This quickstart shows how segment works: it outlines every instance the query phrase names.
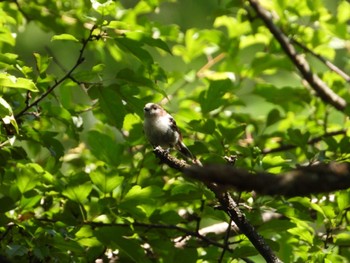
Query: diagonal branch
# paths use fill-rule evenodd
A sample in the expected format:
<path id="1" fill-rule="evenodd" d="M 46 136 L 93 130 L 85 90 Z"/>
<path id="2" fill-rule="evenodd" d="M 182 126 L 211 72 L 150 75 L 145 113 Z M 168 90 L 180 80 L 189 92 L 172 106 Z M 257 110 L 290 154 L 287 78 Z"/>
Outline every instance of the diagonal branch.
<path id="1" fill-rule="evenodd" d="M 71 78 L 72 77 L 72 73 L 84 62 L 84 58 L 83 56 L 87 46 L 88 42 L 95 38 L 94 37 L 93 32 L 96 27 L 94 25 L 90 30 L 89 35 L 87 38 L 82 41 L 82 47 L 79 52 L 79 55 L 74 65 L 69 71 L 42 94 L 31 103 L 27 104 L 20 112 L 15 115 L 15 119 L 17 119 L 21 117 L 30 109 L 35 106 L 50 94 L 55 89 L 67 79 Z"/>
<path id="2" fill-rule="evenodd" d="M 183 172 L 190 177 L 195 179 L 200 180 L 205 183 L 208 188 L 214 193 L 220 203 L 222 208 L 226 211 L 230 218 L 237 226 L 242 233 L 247 237 L 257 250 L 264 258 L 268 262 L 276 263 L 281 262 L 277 257 L 272 250 L 268 245 L 262 236 L 255 230 L 254 226 L 250 224 L 245 215 L 241 211 L 238 206 L 229 193 L 225 189 L 227 188 L 220 185 L 218 185 L 209 180 L 201 180 L 199 175 L 195 175 L 198 168 L 203 174 L 207 166 L 203 167 L 198 165 L 193 165 L 191 166 L 183 162 L 168 154 L 166 151 L 159 147 L 154 149 L 155 155 L 164 163 L 177 170 Z"/>
<path id="3" fill-rule="evenodd" d="M 248 1 L 259 17 L 262 19 L 266 26 L 280 44 L 283 49 L 300 72 L 302 76 L 309 84 L 323 101 L 333 106 L 338 110 L 343 112 L 347 106 L 347 102 L 343 98 L 339 96 L 329 88 L 325 82 L 324 82 L 315 74 L 312 71 L 309 64 L 303 56 L 299 54 L 291 43 L 289 39 L 274 23 L 271 14 L 261 6 L 258 0 L 248 0 Z"/>
<path id="4" fill-rule="evenodd" d="M 293 38 L 292 37 L 291 41 L 302 49 L 311 54 L 318 59 L 323 63 L 331 70 L 336 73 L 344 79 L 345 81 L 350 82 L 350 76 L 338 67 L 328 60 L 322 56 L 316 53 L 312 50 L 308 48 L 308 47 L 297 40 Z"/>

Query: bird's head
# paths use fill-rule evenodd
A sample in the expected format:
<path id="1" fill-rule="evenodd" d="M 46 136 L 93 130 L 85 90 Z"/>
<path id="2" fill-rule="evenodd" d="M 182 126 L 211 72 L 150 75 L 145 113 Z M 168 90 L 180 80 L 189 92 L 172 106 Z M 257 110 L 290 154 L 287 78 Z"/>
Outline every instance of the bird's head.
<path id="1" fill-rule="evenodd" d="M 164 112 L 163 108 L 160 106 L 154 103 L 147 103 L 144 108 L 144 116 L 147 117 L 152 117 L 161 116 Z"/>

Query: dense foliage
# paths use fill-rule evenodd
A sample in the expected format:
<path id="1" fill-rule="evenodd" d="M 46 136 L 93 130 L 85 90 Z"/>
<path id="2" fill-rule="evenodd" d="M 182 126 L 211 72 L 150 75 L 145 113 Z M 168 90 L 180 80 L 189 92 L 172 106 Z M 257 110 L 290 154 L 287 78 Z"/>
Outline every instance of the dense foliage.
<path id="1" fill-rule="evenodd" d="M 230 221 L 225 209 L 218 209 L 215 195 L 201 183 L 192 181 L 157 160 L 142 132 L 143 105 L 148 102 L 160 103 L 173 114 L 188 146 L 203 163 L 225 163 L 224 156 L 238 155 L 236 166 L 252 171 L 268 171 L 276 174 L 316 162 L 345 161 L 349 158 L 350 142 L 345 130 L 350 126 L 348 118 L 349 108 L 337 109 L 309 85 L 285 51 L 251 5 L 251 1 L 218 0 L 176 1 L 146 0 L 142 1 L 52 0 L 31 1 L 0 1 L 0 111 L 1 115 L 0 150 L 0 255 L 11 262 L 93 262 L 97 259 L 108 260 L 117 258 L 121 262 L 216 262 L 265 261 L 249 240 L 238 231 L 204 234 L 200 230 L 219 223 Z M 346 262 L 350 255 L 350 190 L 289 198 L 281 196 L 263 196 L 252 193 L 232 191 L 235 200 L 242 204 L 241 210 L 283 262 Z M 295 49 L 308 61 L 312 70 L 339 96 L 349 102 L 349 76 L 344 72 L 350 72 L 349 52 L 350 48 L 350 3 L 344 0 L 263 0 L 260 4 L 272 13 L 271 19 L 290 40 Z M 337 66 L 336 70 L 329 67 L 330 62 Z"/>

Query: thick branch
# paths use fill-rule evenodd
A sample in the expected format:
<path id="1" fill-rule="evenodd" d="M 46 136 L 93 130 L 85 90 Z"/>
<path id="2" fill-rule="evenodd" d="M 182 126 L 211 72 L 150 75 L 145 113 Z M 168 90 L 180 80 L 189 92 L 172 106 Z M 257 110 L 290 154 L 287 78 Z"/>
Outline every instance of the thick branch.
<path id="1" fill-rule="evenodd" d="M 272 19 L 272 15 L 260 5 L 258 0 L 248 0 L 250 4 L 257 14 L 263 21 L 267 27 L 279 43 L 294 64 L 298 69 L 303 77 L 315 91 L 321 99 L 325 102 L 330 104 L 334 107 L 340 111 L 344 111 L 347 105 L 346 101 L 330 89 L 317 75 L 313 73 L 307 61 L 302 55 L 298 54 L 294 47 L 289 40 L 274 23 Z"/>
<path id="2" fill-rule="evenodd" d="M 236 168 L 226 165 L 210 165 L 202 167 L 197 167 L 193 166 L 185 170 L 185 174 L 195 179 L 206 182 L 215 183 L 224 187 L 237 189 L 239 191 L 255 191 L 259 194 L 266 195 L 300 196 L 328 192 L 350 188 L 350 163 L 335 163 L 323 164 L 301 167 L 296 169 L 279 175 L 263 172 L 252 173 L 246 170 Z"/>

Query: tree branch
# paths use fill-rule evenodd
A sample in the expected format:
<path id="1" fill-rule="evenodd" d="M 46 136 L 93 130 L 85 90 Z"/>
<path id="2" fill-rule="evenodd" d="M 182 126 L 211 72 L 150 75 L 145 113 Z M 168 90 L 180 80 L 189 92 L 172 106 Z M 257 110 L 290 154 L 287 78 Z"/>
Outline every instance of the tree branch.
<path id="1" fill-rule="evenodd" d="M 315 91 L 322 100 L 336 108 L 338 110 L 343 112 L 347 106 L 347 102 L 330 89 L 317 75 L 312 72 L 310 66 L 306 60 L 302 55 L 298 54 L 294 47 L 290 42 L 290 41 L 274 23 L 272 19 L 272 15 L 260 5 L 258 0 L 248 0 L 248 1 L 257 14 L 263 21 L 267 27 L 279 43 L 285 52 L 289 57 L 293 63 L 298 69 L 303 77 Z"/>
<path id="2" fill-rule="evenodd" d="M 308 145 L 312 145 L 317 143 L 324 139 L 324 138 L 331 137 L 339 135 L 346 135 L 347 131 L 347 129 L 344 129 L 336 131 L 326 133 L 320 136 L 310 139 L 307 143 Z M 285 144 L 287 145 L 282 145 L 282 146 L 270 149 L 267 148 L 262 150 L 262 154 L 264 154 L 264 155 L 273 153 L 285 151 L 297 148 L 298 146 L 291 144 Z"/>
<path id="3" fill-rule="evenodd" d="M 49 88 L 42 94 L 31 103 L 27 104 L 20 112 L 15 115 L 15 119 L 17 119 L 21 117 L 31 108 L 35 106 L 50 94 L 50 93 L 67 79 L 71 78 L 72 73 L 84 62 L 84 58 L 83 56 L 88 43 L 90 41 L 94 38 L 93 31 L 97 27 L 93 26 L 90 31 L 88 37 L 82 41 L 82 47 L 79 52 L 79 55 L 74 66 L 60 79 L 57 81 Z"/>
<path id="4" fill-rule="evenodd" d="M 311 54 L 322 62 L 331 70 L 336 73 L 343 78 L 346 82 L 350 82 L 350 76 L 338 67 L 328 60 L 322 56 L 316 53 L 312 50 L 308 48 L 308 47 L 297 40 L 293 38 L 291 38 L 291 41 L 295 44 L 301 48 L 305 51 Z"/>
<path id="5" fill-rule="evenodd" d="M 185 228 L 174 225 L 160 224 L 150 224 L 137 222 L 131 223 L 108 223 L 90 222 L 86 221 L 88 222 L 84 222 L 84 224 L 97 227 L 116 226 L 122 227 L 126 227 L 130 228 L 131 226 L 135 227 L 139 227 L 151 229 L 164 229 L 175 230 L 183 233 L 187 236 L 190 236 L 195 237 L 210 245 L 225 249 L 232 252 L 232 250 L 225 245 L 215 241 L 203 235 L 198 232 L 189 230 Z"/>
<path id="6" fill-rule="evenodd" d="M 265 172 L 259 172 L 253 173 L 243 169 L 236 168 L 226 165 L 207 165 L 203 167 L 199 167 L 193 166 L 186 169 L 183 173 L 192 178 L 207 183 L 214 183 L 226 188 L 233 188 L 239 191 L 253 191 L 263 195 L 282 195 L 290 197 L 295 196 L 301 196 L 320 193 L 331 192 L 337 190 L 346 189 L 350 187 L 350 163 L 333 163 L 326 164 L 323 163 L 306 167 L 300 167 L 294 170 L 277 175 Z"/>
<path id="7" fill-rule="evenodd" d="M 241 232 L 247 237 L 257 250 L 264 258 L 268 262 L 272 262 L 274 263 L 281 262 L 274 253 L 264 240 L 262 236 L 259 235 L 255 229 L 250 223 L 245 216 L 240 210 L 238 206 L 229 193 L 225 189 L 227 188 L 212 182 L 214 181 L 207 180 L 201 180 L 200 174 L 196 174 L 197 169 L 202 172 L 200 173 L 205 175 L 206 166 L 204 167 L 196 165 L 191 166 L 181 161 L 170 155 L 164 150 L 160 146 L 153 150 L 155 154 L 162 162 L 167 164 L 171 167 L 180 171 L 185 172 L 186 175 L 195 179 L 203 181 L 206 185 L 215 195 L 223 208 L 229 216 L 231 220 L 235 223 Z"/>

